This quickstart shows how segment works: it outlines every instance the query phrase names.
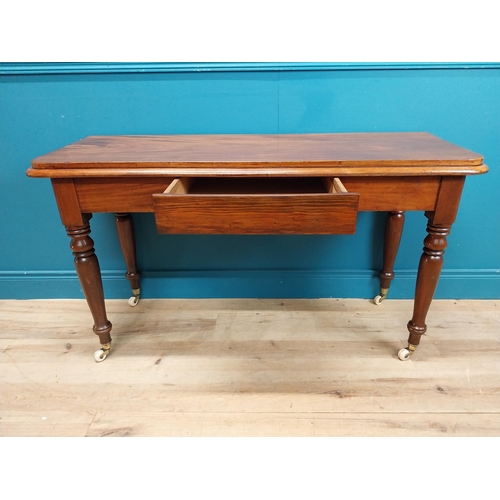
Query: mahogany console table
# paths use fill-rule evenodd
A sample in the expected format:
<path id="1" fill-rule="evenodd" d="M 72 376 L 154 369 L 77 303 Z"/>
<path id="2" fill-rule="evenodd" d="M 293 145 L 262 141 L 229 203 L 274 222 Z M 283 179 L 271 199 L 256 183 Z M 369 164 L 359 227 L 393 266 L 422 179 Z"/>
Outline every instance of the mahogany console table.
<path id="1" fill-rule="evenodd" d="M 403 227 L 405 211 L 424 211 L 428 220 L 423 252 L 418 269 L 413 316 L 407 326 L 409 333 L 408 346 L 397 354 L 404 361 L 414 352 L 426 330 L 425 320 L 438 282 L 448 235 L 456 216 L 466 176 L 488 172 L 481 155 L 454 145 L 428 133 L 356 133 L 348 134 L 91 136 L 34 160 L 27 176 L 51 179 L 61 218 L 71 242 L 77 274 L 94 320 L 93 329 L 103 346 L 95 353 L 96 362 L 104 360 L 110 352 L 112 326 L 107 318 L 99 266 L 90 234 L 89 220 L 94 212 L 115 212 L 119 237 L 133 294 L 128 303 L 136 306 L 140 296 L 140 274 L 137 268 L 132 212 L 154 212 L 159 233 L 186 234 L 351 234 L 355 232 L 358 211 L 387 211 L 380 293 L 374 300 L 377 305 L 385 298 L 394 275 L 393 268 Z"/>

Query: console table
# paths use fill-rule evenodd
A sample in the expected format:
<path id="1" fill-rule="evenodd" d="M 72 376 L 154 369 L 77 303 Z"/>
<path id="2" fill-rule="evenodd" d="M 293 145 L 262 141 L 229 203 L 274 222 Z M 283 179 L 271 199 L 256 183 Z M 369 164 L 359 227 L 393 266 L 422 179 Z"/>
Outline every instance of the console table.
<path id="1" fill-rule="evenodd" d="M 114 212 L 132 291 L 129 304 L 135 307 L 140 297 L 140 273 L 137 267 L 132 212 L 154 212 L 158 232 L 174 234 L 354 234 L 358 211 L 387 211 L 380 293 L 373 301 L 379 305 L 385 298 L 394 275 L 393 268 L 403 228 L 405 211 L 424 211 L 428 220 L 423 252 L 418 268 L 413 315 L 407 326 L 409 332 L 408 347 L 398 352 L 399 359 L 406 360 L 414 352 L 426 330 L 425 320 L 439 279 L 448 235 L 456 216 L 466 176 L 488 172 L 481 155 L 454 145 L 428 133 L 352 133 L 346 134 L 226 135 L 92 136 L 35 159 L 26 174 L 31 177 L 50 178 L 62 221 L 70 238 L 77 273 L 94 321 L 93 332 L 98 335 L 102 347 L 94 354 L 96 361 L 103 361 L 110 352 L 112 326 L 107 317 L 99 265 L 91 238 L 89 221 L 95 212 Z"/>

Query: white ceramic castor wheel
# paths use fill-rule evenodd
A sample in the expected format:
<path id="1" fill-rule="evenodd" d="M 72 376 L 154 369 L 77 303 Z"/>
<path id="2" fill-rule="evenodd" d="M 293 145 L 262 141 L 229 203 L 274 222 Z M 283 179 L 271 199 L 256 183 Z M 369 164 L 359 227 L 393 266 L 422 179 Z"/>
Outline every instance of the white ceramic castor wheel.
<path id="1" fill-rule="evenodd" d="M 102 349 L 98 349 L 100 350 L 95 351 L 94 356 L 95 361 L 97 362 L 101 362 L 105 360 L 107 356 L 108 353 Z"/>
<path id="2" fill-rule="evenodd" d="M 406 348 L 402 348 L 398 353 L 398 358 L 403 361 L 408 360 L 412 353 L 413 352 Z"/>
<path id="3" fill-rule="evenodd" d="M 128 303 L 131 307 L 135 307 L 139 302 L 140 299 L 139 296 L 133 295 L 128 299 Z"/>
<path id="4" fill-rule="evenodd" d="M 102 347 L 96 351 L 95 350 L 94 357 L 95 361 L 97 362 L 101 362 L 105 360 L 110 352 L 111 346 L 110 342 L 109 344 L 102 344 Z"/>
<path id="5" fill-rule="evenodd" d="M 384 301 L 387 296 L 389 289 L 390 288 L 382 288 L 381 286 L 380 293 L 373 299 L 373 303 L 376 305 L 379 305 Z"/>
<path id="6" fill-rule="evenodd" d="M 129 298 L 128 303 L 131 307 L 135 307 L 139 302 L 140 298 L 140 291 L 141 291 L 140 287 L 138 288 L 132 288 L 132 291 L 133 295 Z"/>

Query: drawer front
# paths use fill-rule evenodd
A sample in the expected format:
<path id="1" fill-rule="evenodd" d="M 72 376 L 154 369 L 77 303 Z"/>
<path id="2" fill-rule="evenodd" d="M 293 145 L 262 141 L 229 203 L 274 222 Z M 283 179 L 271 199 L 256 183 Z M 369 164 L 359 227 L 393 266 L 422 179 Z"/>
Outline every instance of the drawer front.
<path id="1" fill-rule="evenodd" d="M 355 193 L 338 192 L 278 194 L 173 194 L 167 193 L 153 195 L 155 216 L 158 232 L 166 234 L 351 234 L 355 232 L 359 195 Z"/>

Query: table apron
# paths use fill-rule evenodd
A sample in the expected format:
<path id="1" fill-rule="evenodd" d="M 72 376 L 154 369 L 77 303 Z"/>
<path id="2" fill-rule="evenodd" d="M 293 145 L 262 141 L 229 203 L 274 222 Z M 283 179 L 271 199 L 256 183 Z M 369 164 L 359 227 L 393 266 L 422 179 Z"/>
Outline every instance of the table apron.
<path id="1" fill-rule="evenodd" d="M 347 190 L 352 193 L 359 193 L 359 211 L 423 210 L 428 211 L 434 210 L 441 182 L 442 177 L 438 176 L 400 177 L 346 177 L 340 177 Z M 172 177 L 150 178 L 85 178 L 73 179 L 81 213 L 110 212 L 154 212 L 153 195 L 162 193 L 172 181 Z"/>

